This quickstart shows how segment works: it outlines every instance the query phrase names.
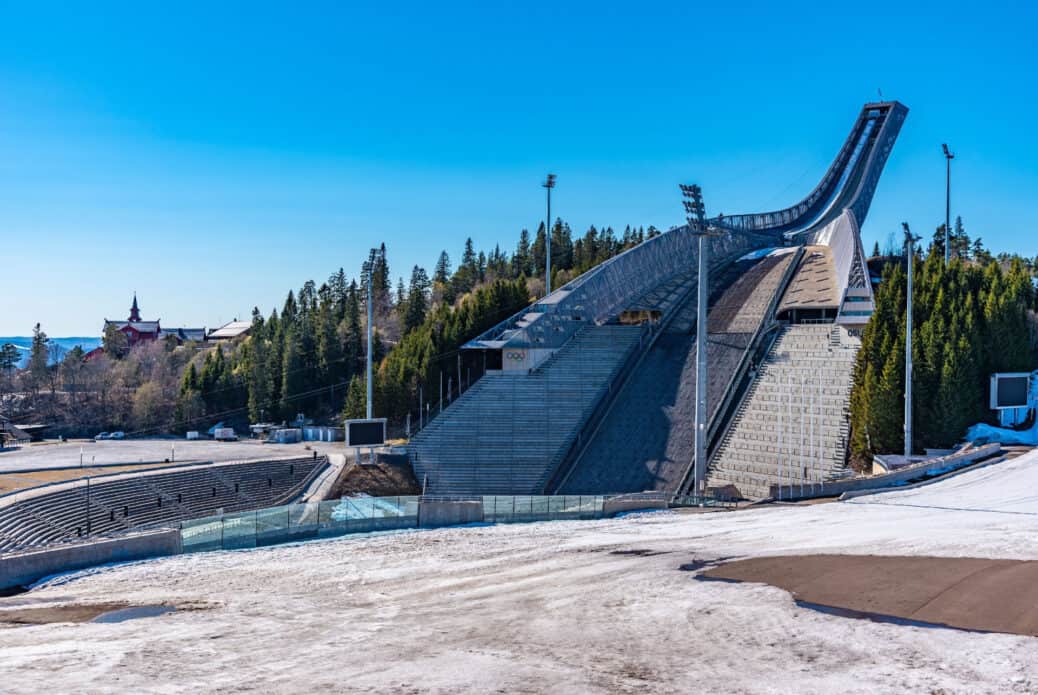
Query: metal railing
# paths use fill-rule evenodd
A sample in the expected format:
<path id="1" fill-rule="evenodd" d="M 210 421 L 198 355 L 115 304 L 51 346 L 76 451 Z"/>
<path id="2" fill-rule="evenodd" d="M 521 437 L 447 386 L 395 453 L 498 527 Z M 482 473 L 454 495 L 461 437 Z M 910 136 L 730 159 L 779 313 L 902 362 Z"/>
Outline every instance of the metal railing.
<path id="1" fill-rule="evenodd" d="M 516 523 L 542 521 L 600 519 L 604 517 L 606 496 L 427 496 L 345 498 L 315 503 L 293 504 L 245 512 L 211 516 L 182 522 L 180 526 L 184 552 L 252 548 L 286 542 L 351 534 L 393 530 L 416 529 L 422 527 L 421 512 L 423 504 L 453 502 L 473 502 L 481 504 L 484 523 Z"/>

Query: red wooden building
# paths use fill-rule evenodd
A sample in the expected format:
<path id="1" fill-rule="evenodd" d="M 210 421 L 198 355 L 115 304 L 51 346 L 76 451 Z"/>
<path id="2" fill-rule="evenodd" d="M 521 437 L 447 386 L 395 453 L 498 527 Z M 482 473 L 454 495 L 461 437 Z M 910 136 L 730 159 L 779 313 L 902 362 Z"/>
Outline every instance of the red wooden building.
<path id="1" fill-rule="evenodd" d="M 134 294 L 130 315 L 126 321 L 111 321 L 105 318 L 104 331 L 105 335 L 111 326 L 115 326 L 117 330 L 125 334 L 130 348 L 142 342 L 151 342 L 157 340 L 161 332 L 160 320 L 148 321 L 141 320 L 136 294 Z"/>

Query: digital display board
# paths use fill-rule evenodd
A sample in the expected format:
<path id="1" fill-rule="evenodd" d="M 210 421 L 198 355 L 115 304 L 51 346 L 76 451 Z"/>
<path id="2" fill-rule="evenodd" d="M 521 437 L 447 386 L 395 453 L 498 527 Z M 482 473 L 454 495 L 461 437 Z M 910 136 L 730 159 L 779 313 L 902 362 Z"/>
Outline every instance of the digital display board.
<path id="1" fill-rule="evenodd" d="M 1030 373 L 1001 373 L 992 375 L 991 380 L 990 407 L 995 410 L 1027 407 L 1030 388 Z"/>
<path id="2" fill-rule="evenodd" d="M 345 439 L 347 447 L 358 447 L 377 446 L 385 444 L 386 419 L 346 420 L 345 425 Z"/>

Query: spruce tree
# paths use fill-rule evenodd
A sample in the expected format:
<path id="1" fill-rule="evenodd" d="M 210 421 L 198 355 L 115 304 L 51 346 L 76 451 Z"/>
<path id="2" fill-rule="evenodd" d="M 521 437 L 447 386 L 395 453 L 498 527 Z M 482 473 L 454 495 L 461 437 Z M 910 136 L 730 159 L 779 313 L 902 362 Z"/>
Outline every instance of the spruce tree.
<path id="1" fill-rule="evenodd" d="M 516 278 L 523 276 L 530 277 L 533 270 L 530 237 L 528 230 L 524 228 L 521 230 L 519 240 L 514 254 L 512 260 L 512 275 Z"/>
<path id="2" fill-rule="evenodd" d="M 406 300 L 407 310 L 404 321 L 404 331 L 405 335 L 419 326 L 424 322 L 428 308 L 428 296 L 430 285 L 426 272 L 423 268 L 415 265 L 413 269 Z"/>
<path id="3" fill-rule="evenodd" d="M 441 252 L 434 269 L 433 282 L 443 284 L 448 283 L 451 275 L 451 264 L 447 253 L 445 250 Z"/>
<path id="4" fill-rule="evenodd" d="M 302 358 L 302 350 L 300 337 L 296 330 L 289 330 L 285 335 L 284 350 L 282 360 L 280 397 L 280 410 L 282 418 L 286 420 L 293 420 L 303 406 L 299 395 L 304 391 L 305 385 L 304 365 Z"/>
<path id="5" fill-rule="evenodd" d="M 364 379 L 355 375 L 350 381 L 342 414 L 344 419 L 360 419 L 366 417 L 366 385 Z"/>

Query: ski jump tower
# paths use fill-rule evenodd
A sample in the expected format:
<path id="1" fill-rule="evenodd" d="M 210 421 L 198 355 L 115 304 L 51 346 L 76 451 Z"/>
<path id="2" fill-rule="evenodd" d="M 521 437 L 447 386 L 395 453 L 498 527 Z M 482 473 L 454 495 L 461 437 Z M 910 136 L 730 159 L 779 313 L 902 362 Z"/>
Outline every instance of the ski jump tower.
<path id="1" fill-rule="evenodd" d="M 655 490 L 678 494 L 687 487 L 690 448 L 680 405 L 694 385 L 680 365 L 694 359 L 694 347 L 681 342 L 693 331 L 698 241 L 687 226 L 678 226 L 597 266 L 462 346 L 465 351 L 480 353 L 487 372 L 409 442 L 408 450 L 416 473 L 430 494 L 593 494 Z M 850 344 L 872 313 L 874 300 L 859 232 L 908 109 L 898 102 L 866 103 L 841 149 L 817 186 L 799 203 L 777 211 L 712 218 L 709 223 L 731 233 L 710 239 L 712 307 L 710 311 L 711 371 L 708 403 L 713 406 L 711 468 L 743 408 L 753 397 L 754 369 L 782 326 L 827 323 L 832 340 Z"/>

